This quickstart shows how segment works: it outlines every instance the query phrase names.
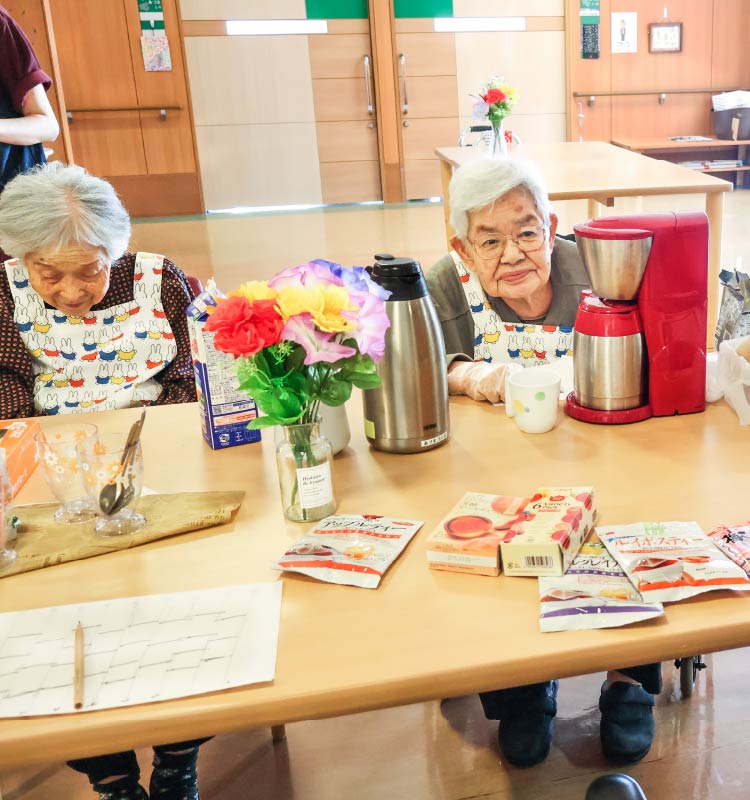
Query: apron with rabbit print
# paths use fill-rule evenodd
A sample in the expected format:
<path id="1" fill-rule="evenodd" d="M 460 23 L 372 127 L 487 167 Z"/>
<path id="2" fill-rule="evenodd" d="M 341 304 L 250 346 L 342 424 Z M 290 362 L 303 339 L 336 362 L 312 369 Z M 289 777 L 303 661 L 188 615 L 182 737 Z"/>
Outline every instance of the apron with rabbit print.
<path id="1" fill-rule="evenodd" d="M 176 357 L 177 347 L 161 301 L 163 256 L 138 252 L 135 260 L 133 300 L 104 310 L 90 311 L 82 317 L 69 316 L 58 310 L 48 308 L 31 286 L 26 268 L 16 259 L 6 261 L 5 266 L 15 303 L 14 320 L 22 340 L 31 358 L 34 375 L 33 397 L 36 408 L 48 415 L 120 408 L 155 401 L 161 393 L 161 385 L 153 378 Z"/>
<path id="2" fill-rule="evenodd" d="M 565 355 L 572 355 L 573 326 L 560 326 L 537 323 L 504 322 L 487 301 L 477 275 L 468 270 L 456 253 L 452 252 L 453 260 L 474 321 L 474 361 L 520 363 L 525 367 L 546 364 Z"/>

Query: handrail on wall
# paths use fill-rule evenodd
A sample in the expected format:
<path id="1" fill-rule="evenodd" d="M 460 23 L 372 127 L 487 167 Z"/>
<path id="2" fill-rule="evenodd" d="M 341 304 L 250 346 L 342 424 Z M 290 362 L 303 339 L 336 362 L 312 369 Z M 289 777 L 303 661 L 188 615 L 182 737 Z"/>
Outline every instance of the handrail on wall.
<path id="1" fill-rule="evenodd" d="M 183 105 L 164 105 L 162 106 L 133 106 L 111 107 L 85 108 L 67 108 L 66 113 L 68 121 L 72 123 L 74 119 L 73 113 L 108 112 L 133 111 L 160 111 L 160 120 L 165 121 L 167 116 L 167 110 L 182 110 Z"/>
<path id="2" fill-rule="evenodd" d="M 703 88 L 699 89 L 682 89 L 660 90 L 631 90 L 590 92 L 580 91 L 573 92 L 573 98 L 588 97 L 587 106 L 593 107 L 596 96 L 622 96 L 645 95 L 658 95 L 658 100 L 659 104 L 665 104 L 668 94 L 709 93 L 709 94 L 733 91 L 736 89 L 710 88 Z"/>

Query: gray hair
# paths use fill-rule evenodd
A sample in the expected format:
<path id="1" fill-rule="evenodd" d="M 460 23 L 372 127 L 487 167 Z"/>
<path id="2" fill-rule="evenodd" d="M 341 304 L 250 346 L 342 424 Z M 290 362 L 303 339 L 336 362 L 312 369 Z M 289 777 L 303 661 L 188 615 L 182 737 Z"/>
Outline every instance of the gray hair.
<path id="1" fill-rule="evenodd" d="M 450 210 L 450 222 L 459 238 L 465 241 L 468 231 L 470 214 L 489 206 L 516 188 L 524 188 L 529 192 L 545 225 L 550 226 L 550 215 L 552 211 L 544 181 L 535 166 L 530 163 L 514 159 L 496 159 L 484 158 L 464 164 L 454 174 L 449 184 Z"/>
<path id="2" fill-rule="evenodd" d="M 24 261 L 28 253 L 49 250 L 56 251 L 72 246 L 102 248 L 110 261 L 114 261 L 127 250 L 131 229 L 129 216 L 111 185 L 103 179 L 92 176 L 83 167 L 54 162 L 31 169 L 8 182 L 0 197 L 0 248 L 10 256 Z"/>

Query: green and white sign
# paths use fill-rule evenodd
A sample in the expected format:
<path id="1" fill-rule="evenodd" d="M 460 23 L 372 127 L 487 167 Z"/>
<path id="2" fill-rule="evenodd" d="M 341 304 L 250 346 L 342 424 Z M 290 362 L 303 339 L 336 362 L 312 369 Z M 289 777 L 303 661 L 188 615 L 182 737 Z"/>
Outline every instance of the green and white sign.
<path id="1" fill-rule="evenodd" d="M 580 0 L 581 51 L 581 57 L 585 59 L 598 59 L 600 55 L 600 0 Z"/>
<path id="2" fill-rule="evenodd" d="M 141 30 L 149 32 L 160 31 L 165 30 L 162 0 L 138 0 L 139 11 Z"/>

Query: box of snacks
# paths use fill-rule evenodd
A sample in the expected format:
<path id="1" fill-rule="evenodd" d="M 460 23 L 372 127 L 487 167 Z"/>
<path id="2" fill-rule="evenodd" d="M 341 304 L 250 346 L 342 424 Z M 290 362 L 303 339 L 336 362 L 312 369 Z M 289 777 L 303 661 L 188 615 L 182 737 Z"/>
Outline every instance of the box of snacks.
<path id="1" fill-rule="evenodd" d="M 501 543 L 502 568 L 507 576 L 539 576 L 562 575 L 570 564 L 593 526 L 596 513 L 595 497 L 592 486 L 578 487 L 545 487 L 539 488 L 524 509 L 524 516 L 512 525 Z"/>
<path id="2" fill-rule="evenodd" d="M 38 420 L 30 418 L 28 419 L 4 421 L 0 422 L 0 447 L 4 450 L 5 460 L 11 484 L 13 497 L 15 496 L 37 466 L 38 458 L 36 443 L 34 438 L 40 427 Z"/>

